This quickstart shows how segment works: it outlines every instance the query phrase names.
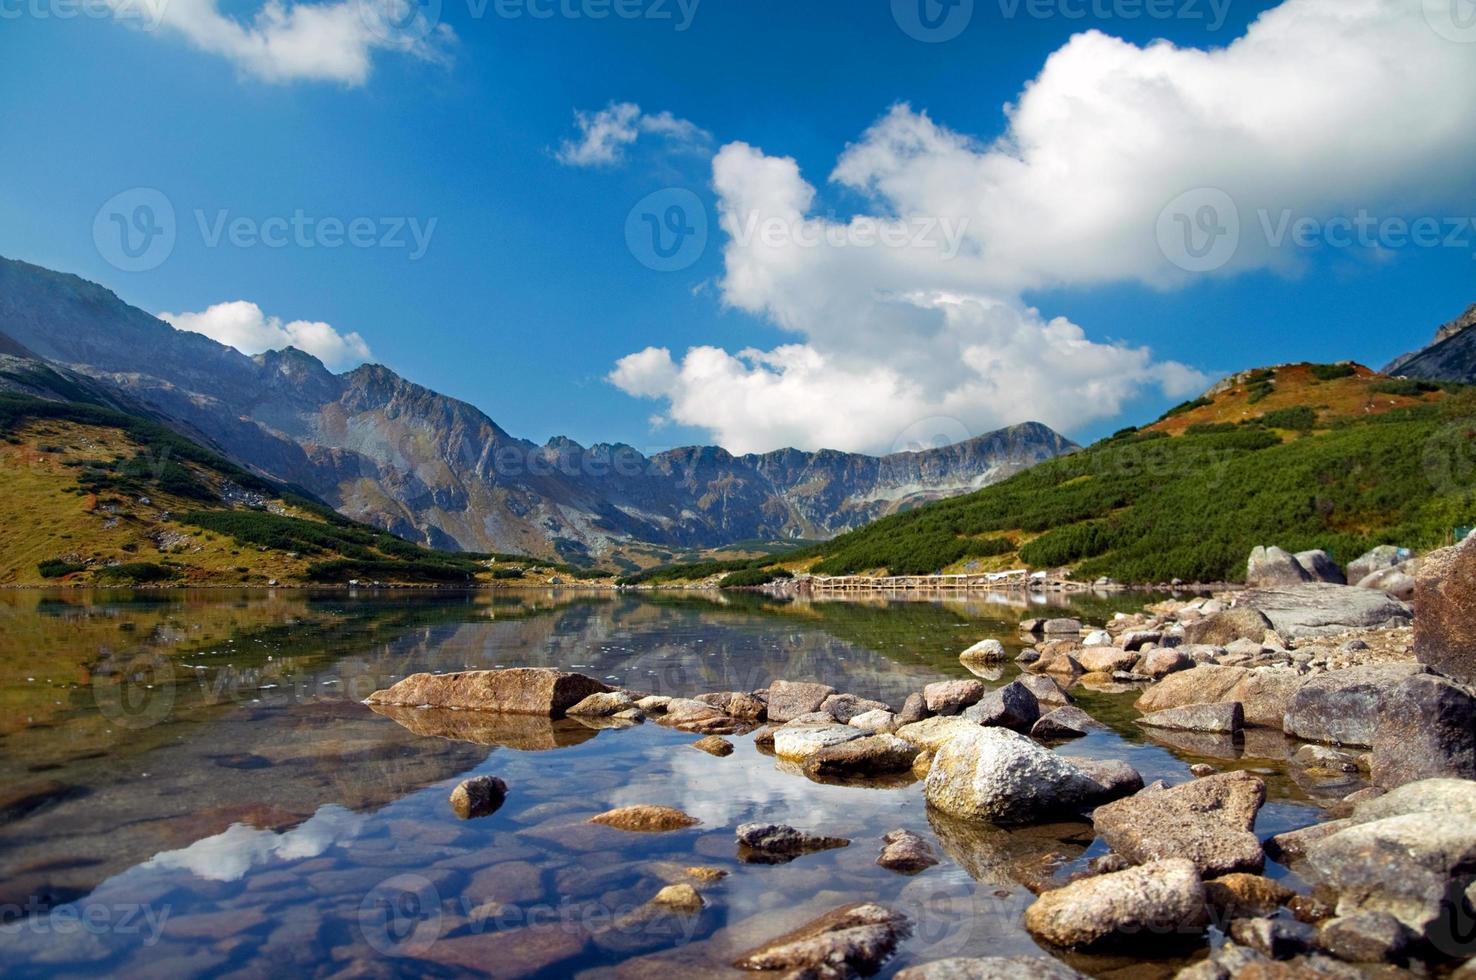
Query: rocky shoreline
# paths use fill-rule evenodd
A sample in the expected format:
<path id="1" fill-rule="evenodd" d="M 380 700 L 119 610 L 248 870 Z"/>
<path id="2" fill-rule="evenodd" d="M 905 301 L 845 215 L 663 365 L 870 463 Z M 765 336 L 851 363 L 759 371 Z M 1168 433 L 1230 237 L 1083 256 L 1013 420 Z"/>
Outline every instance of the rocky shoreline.
<path id="1" fill-rule="evenodd" d="M 1086 820 L 1105 851 L 1069 880 L 1021 868 L 1015 878 L 1037 894 L 1022 923 L 1043 949 L 1067 956 L 1071 951 L 1201 949 L 1210 954 L 1178 972 L 1183 980 L 1264 977 L 1418 975 L 1436 971 L 1476 976 L 1476 694 L 1469 685 L 1476 681 L 1476 544 L 1429 555 L 1411 576 L 1413 607 L 1383 590 L 1305 578 L 1185 601 L 1175 599 L 1097 626 L 1065 618 L 1021 622 L 1020 677 L 992 690 L 977 678 L 934 682 L 894 706 L 807 681 L 778 679 L 762 690 L 673 697 L 616 689 L 582 675 L 532 668 L 409 677 L 368 699 L 385 710 L 446 709 L 575 719 L 592 728 L 624 727 L 648 721 L 702 737 L 692 746 L 720 758 L 733 751 L 727 736 L 747 735 L 785 771 L 817 781 L 867 785 L 919 783 L 939 838 Z M 1361 786 L 1332 806 L 1326 822 L 1262 837 L 1255 828 L 1268 788 L 1257 772 L 1198 764 L 1188 783 L 1149 783 L 1127 761 L 1070 759 L 1054 747 L 1102 726 L 1069 693 L 1072 689 L 1138 691 L 1136 723 L 1154 735 L 1234 743 L 1263 733 L 1294 742 L 1289 764 L 1308 774 L 1355 777 Z M 794 978 L 867 976 L 880 969 L 911 928 L 904 915 L 860 898 L 734 960 L 740 970 L 778 970 Z M 734 851 L 743 863 L 778 863 L 853 842 L 781 824 L 745 824 L 735 828 Z M 898 975 L 913 979 L 1081 976 L 1068 963 L 1046 957 L 989 957 L 914 965 Z M 878 840 L 878 864 L 909 876 L 938 863 L 927 841 L 905 827 Z M 638 833 L 688 826 L 685 813 L 629 806 L 593 819 Z M 651 915 L 684 915 L 702 907 L 703 880 L 652 900 Z M 456 812 L 495 808 L 512 788 L 485 785 L 458 787 Z M 960 660 L 985 674 L 1008 659 L 1004 644 L 987 639 L 961 652 Z M 1292 877 L 1266 877 L 1271 860 L 1291 869 Z"/>

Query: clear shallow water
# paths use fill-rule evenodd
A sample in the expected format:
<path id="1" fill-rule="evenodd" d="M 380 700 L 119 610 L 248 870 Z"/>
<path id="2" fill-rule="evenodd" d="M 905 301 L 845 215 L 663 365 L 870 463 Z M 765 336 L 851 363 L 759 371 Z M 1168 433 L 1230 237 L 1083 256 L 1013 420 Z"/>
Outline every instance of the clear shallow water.
<path id="1" fill-rule="evenodd" d="M 674 695 L 763 688 L 774 678 L 814 680 L 896 704 L 932 679 L 969 675 L 956 653 L 990 635 L 1015 648 L 1024 607 L 985 601 L 777 604 L 751 597 L 618 596 L 568 592 L 327 594 L 213 591 L 148 593 L 0 592 L 0 969 L 8 976 L 496 976 L 741 975 L 725 966 L 741 953 L 843 903 L 877 899 L 910 915 L 916 930 L 884 972 L 944 956 L 1034 952 L 1018 921 L 1032 896 L 1023 884 L 1063 878 L 1101 851 L 1084 822 L 1006 833 L 929 815 L 917 785 L 877 788 L 822 785 L 783 771 L 740 735 L 733 756 L 717 759 L 689 747 L 696 737 L 649 724 L 616 731 L 530 719 L 444 725 L 413 714 L 402 724 L 359 703 L 369 693 L 415 671 L 533 665 L 573 669 L 637 690 Z M 1346 795 L 1355 785 L 1299 784 L 1286 773 L 1284 740 L 1147 742 L 1131 723 L 1133 692 L 1075 691 L 1079 704 L 1115 728 L 1060 747 L 1064 755 L 1127 759 L 1149 779 L 1186 780 L 1190 761 L 1254 769 L 1268 779 L 1272 800 L 1259 817 L 1262 837 L 1320 819 L 1316 802 Z M 851 846 L 775 866 L 743 865 L 735 857 L 734 826 L 765 819 L 853 839 Z M 697 919 L 643 918 L 636 910 L 694 864 L 726 870 Z M 690 831 L 644 836 L 586 824 L 589 815 L 636 802 L 677 806 L 703 821 Z M 911 879 L 875 866 L 881 835 L 902 826 L 932 840 L 944 863 Z M 457 821 L 446 798 L 459 780 L 482 772 L 506 779 L 510 796 L 494 816 Z M 1094 976 L 1168 974 L 1181 960 L 1147 964 L 1093 957 L 1072 962 Z M 1076 613 L 1099 622 L 1142 597 L 1077 602 Z M 1012 665 L 987 678 L 1004 684 L 1017 672 Z"/>

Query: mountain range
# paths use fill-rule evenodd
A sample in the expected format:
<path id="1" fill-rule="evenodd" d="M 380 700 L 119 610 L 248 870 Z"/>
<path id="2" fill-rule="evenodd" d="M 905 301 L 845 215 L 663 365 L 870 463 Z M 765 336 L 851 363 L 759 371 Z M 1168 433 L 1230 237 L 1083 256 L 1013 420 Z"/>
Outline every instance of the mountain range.
<path id="1" fill-rule="evenodd" d="M 1472 304 L 1460 317 L 1441 326 L 1429 346 L 1396 359 L 1383 369 L 1385 374 L 1424 380 L 1476 383 L 1476 328 L 1476 304 Z"/>
<path id="2" fill-rule="evenodd" d="M 687 447 L 647 456 L 625 444 L 584 446 L 562 437 L 541 445 L 510 435 L 479 409 L 406 380 L 382 365 L 370 364 L 336 375 L 310 354 L 291 348 L 249 356 L 197 333 L 180 331 L 90 281 L 0 257 L 0 351 L 11 388 L 56 393 L 57 383 L 85 389 L 89 401 L 128 410 L 143 410 L 264 476 L 304 489 L 346 515 L 437 549 L 516 553 L 633 568 L 689 552 L 751 542 L 824 539 L 917 504 L 973 491 L 1079 447 L 1041 423 L 1029 422 L 941 448 L 877 457 L 845 452 L 785 450 L 737 457 L 718 447 Z"/>

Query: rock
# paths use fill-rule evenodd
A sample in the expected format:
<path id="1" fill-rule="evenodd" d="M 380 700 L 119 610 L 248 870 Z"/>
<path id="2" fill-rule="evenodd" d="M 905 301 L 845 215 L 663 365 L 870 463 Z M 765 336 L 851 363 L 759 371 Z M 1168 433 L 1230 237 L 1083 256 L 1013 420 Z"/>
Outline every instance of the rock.
<path id="1" fill-rule="evenodd" d="M 1247 592 L 1241 598 L 1241 603 L 1259 611 L 1271 622 L 1274 630 L 1285 640 L 1292 641 L 1342 634 L 1351 630 L 1409 626 L 1412 616 L 1409 606 L 1380 593 L 1351 586 L 1341 586 L 1323 583 L 1308 584 Z"/>
<path id="2" fill-rule="evenodd" d="M 1041 706 L 1062 706 L 1072 704 L 1074 699 L 1052 678 L 1037 674 L 1023 673 L 1015 680 L 1033 693 Z"/>
<path id="3" fill-rule="evenodd" d="M 1086 712 L 1074 706 L 1064 706 L 1053 710 L 1041 716 L 1030 729 L 1030 736 L 1039 739 L 1061 739 L 1085 736 L 1089 731 L 1106 729 L 1105 726 L 1091 718 Z"/>
<path id="4" fill-rule="evenodd" d="M 1220 876 L 1234 872 L 1260 872 L 1264 865 L 1264 851 L 1252 829 L 1267 792 L 1261 779 L 1240 770 L 1198 779 L 1160 792 L 1146 792 L 1099 807 L 1092 816 L 1097 832 L 1113 850 L 1138 864 L 1172 857 L 1189 859 L 1206 876 Z"/>
<path id="5" fill-rule="evenodd" d="M 832 724 L 827 726 L 817 725 L 787 725 L 776 731 L 774 739 L 774 751 L 778 758 L 801 761 L 825 748 L 865 737 L 863 731 L 846 725 Z"/>
<path id="6" fill-rule="evenodd" d="M 1232 690 L 1226 700 L 1236 700 L 1242 704 L 1245 724 L 1252 727 L 1283 729 L 1287 709 L 1295 693 L 1307 679 L 1293 670 L 1278 668 L 1262 667 L 1250 670 Z"/>
<path id="7" fill-rule="evenodd" d="M 843 724 L 850 722 L 855 716 L 876 710 L 890 711 L 890 706 L 882 702 L 861 698 L 853 694 L 834 694 L 824 700 L 820 709 L 829 714 L 837 721 Z"/>
<path id="8" fill-rule="evenodd" d="M 1418 580 L 1400 568 L 1393 568 L 1370 574 L 1355 583 L 1358 588 L 1377 590 L 1385 593 L 1392 598 L 1405 602 L 1412 602 L 1416 598 L 1418 587 Z"/>
<path id="9" fill-rule="evenodd" d="M 1372 574 L 1396 567 L 1411 557 L 1409 550 L 1389 545 L 1382 545 L 1371 550 L 1349 564 L 1346 571 L 1346 580 L 1350 582 L 1359 582 Z"/>
<path id="10" fill-rule="evenodd" d="M 1414 813 L 1444 813 L 1454 820 L 1476 822 L 1476 782 L 1461 779 L 1433 778 L 1403 785 L 1380 796 L 1356 805 L 1353 816 L 1357 822 L 1367 822 Z"/>
<path id="11" fill-rule="evenodd" d="M 718 735 L 709 735 L 693 743 L 690 747 L 700 750 L 717 757 L 725 757 L 731 755 L 735 750 L 732 743 Z"/>
<path id="12" fill-rule="evenodd" d="M 1372 963 L 1392 962 L 1402 959 L 1410 941 L 1408 930 L 1393 916 L 1383 912 L 1368 912 L 1350 916 L 1333 918 L 1324 923 L 1318 938 L 1318 945 L 1332 955 L 1347 962 Z"/>
<path id="13" fill-rule="evenodd" d="M 926 705 L 926 701 L 921 693 L 913 693 L 906 698 L 902 707 L 897 716 L 897 722 L 899 727 L 921 721 L 928 718 L 931 714 Z"/>
<path id="14" fill-rule="evenodd" d="M 719 868 L 707 866 L 690 866 L 684 869 L 685 874 L 703 883 L 712 883 L 728 876 L 729 872 Z"/>
<path id="15" fill-rule="evenodd" d="M 1070 618 L 1054 618 L 1048 620 L 1044 623 L 1043 632 L 1047 635 L 1066 635 L 1077 636 L 1082 632 L 1082 624 L 1079 620 Z"/>
<path id="16" fill-rule="evenodd" d="M 920 781 L 926 778 L 928 771 L 930 770 L 933 758 L 933 752 L 926 750 L 921 750 L 914 760 L 911 770 L 915 778 Z"/>
<path id="17" fill-rule="evenodd" d="M 690 884 L 680 883 L 665 886 L 651 899 L 652 904 L 678 913 L 691 915 L 699 913 L 705 904 L 699 893 Z"/>
<path id="18" fill-rule="evenodd" d="M 1343 585 L 1348 584 L 1348 580 L 1344 573 L 1325 551 L 1319 550 L 1298 552 L 1294 558 L 1314 581 Z"/>
<path id="19" fill-rule="evenodd" d="M 749 863 L 783 863 L 810 852 L 844 847 L 850 844 L 849 839 L 808 834 L 787 825 L 778 824 L 746 823 L 735 829 L 740 858 Z"/>
<path id="20" fill-rule="evenodd" d="M 910 924 L 905 916 L 874 902 L 844 906 L 742 955 L 733 963 L 738 969 L 758 971 L 784 971 L 792 978 L 847 978 L 875 973 L 893 952 L 899 942 L 910 934 Z"/>
<path id="21" fill-rule="evenodd" d="M 1322 745 L 1307 744 L 1300 747 L 1291 759 L 1292 763 L 1304 769 L 1329 773 L 1356 773 L 1358 769 L 1355 757 L 1348 753 Z"/>
<path id="22" fill-rule="evenodd" d="M 1165 709 L 1151 713 L 1138 719 L 1138 725 L 1184 731 L 1233 734 L 1241 731 L 1244 726 L 1244 711 L 1240 702 L 1221 702 L 1213 704 L 1199 704 Z"/>
<path id="23" fill-rule="evenodd" d="M 833 688 L 823 684 L 777 680 L 770 686 L 767 713 L 769 721 L 786 722 L 800 715 L 820 710 L 821 706 L 827 698 L 836 693 Z"/>
<path id="24" fill-rule="evenodd" d="M 1001 642 L 996 639 L 985 639 L 969 647 L 958 656 L 962 663 L 983 663 L 987 664 L 1002 663 L 1008 659 L 1007 651 Z"/>
<path id="25" fill-rule="evenodd" d="M 1132 937 L 1139 941 L 1152 933 L 1175 933 L 1200 929 L 1205 923 L 1205 892 L 1195 865 L 1187 860 L 1175 859 L 1153 862 L 1124 871 L 1087 878 L 1046 893 L 1025 910 L 1024 925 L 1031 935 L 1054 946 L 1072 948 L 1092 947 L 1110 939 Z"/>
<path id="26" fill-rule="evenodd" d="M 885 845 L 876 863 L 884 868 L 904 874 L 914 875 L 939 862 L 932 848 L 921 836 L 904 829 L 899 829 L 886 834 L 882 839 Z"/>
<path id="27" fill-rule="evenodd" d="M 566 714 L 575 717 L 608 717 L 635 707 L 637 703 L 624 691 L 611 691 L 592 694 L 566 710 Z"/>
<path id="28" fill-rule="evenodd" d="M 1274 858 L 1283 863 L 1288 863 L 1302 859 L 1311 845 L 1348 827 L 1353 826 L 1353 821 L 1346 819 L 1337 819 L 1276 835 L 1266 842 L 1266 851 Z"/>
<path id="29" fill-rule="evenodd" d="M 1283 724 L 1286 733 L 1302 740 L 1349 746 L 1368 747 L 1372 745 L 1380 710 L 1384 702 L 1404 680 L 1424 669 L 1417 664 L 1401 663 L 1387 663 L 1356 667 L 1315 675 L 1299 685 L 1289 700 Z"/>
<path id="30" fill-rule="evenodd" d="M 1315 925 L 1333 916 L 1333 909 L 1328 904 L 1313 896 L 1297 894 L 1291 897 L 1286 904 L 1289 910 L 1297 920 Z"/>
<path id="31" fill-rule="evenodd" d="M 1274 588 L 1313 581 L 1313 577 L 1293 555 L 1277 547 L 1257 546 L 1252 552 L 1247 564 L 1246 585 L 1251 588 Z"/>
<path id="32" fill-rule="evenodd" d="M 1114 640 L 1111 633 L 1104 630 L 1094 630 L 1085 637 L 1082 641 L 1082 647 L 1094 647 L 1115 646 Z"/>
<path id="33" fill-rule="evenodd" d="M 1040 635 L 1045 632 L 1046 620 L 1038 618 L 1022 620 L 1019 625 L 1019 630 L 1022 635 Z"/>
<path id="34" fill-rule="evenodd" d="M 1270 916 L 1295 894 L 1292 890 L 1264 876 L 1242 873 L 1233 873 L 1204 881 L 1206 900 L 1222 929 L 1230 920 L 1243 917 Z"/>
<path id="35" fill-rule="evenodd" d="M 804 758 L 804 772 L 815 779 L 882 776 L 909 771 L 920 750 L 908 742 L 889 734 L 878 734 L 823 747 Z"/>
<path id="36" fill-rule="evenodd" d="M 370 704 L 435 707 L 560 717 L 591 694 L 611 692 L 610 688 L 598 680 L 579 674 L 540 668 L 512 668 L 503 670 L 483 670 L 441 674 L 419 673 L 405 678 L 387 689 L 374 692 L 367 700 Z"/>
<path id="37" fill-rule="evenodd" d="M 1075 764 L 1093 785 L 1085 801 L 1087 806 L 1091 806 L 1134 794 L 1144 788 L 1144 782 L 1139 771 L 1123 760 L 1077 760 Z"/>
<path id="38" fill-rule="evenodd" d="M 1202 778 L 1216 774 L 1219 770 L 1212 765 L 1204 763 L 1191 764 L 1189 768 L 1191 775 L 1197 778 Z"/>
<path id="39" fill-rule="evenodd" d="M 1003 687 L 990 691 L 963 713 L 963 717 L 982 726 L 999 726 L 1018 731 L 1028 731 L 1040 716 L 1039 703 L 1029 689 L 1018 682 L 1013 682 Z"/>
<path id="40" fill-rule="evenodd" d="M 1170 708 L 1235 700 L 1234 692 L 1250 672 L 1241 667 L 1203 664 L 1188 670 L 1169 675 L 1145 691 L 1134 704 L 1139 711 L 1150 713 Z"/>
<path id="41" fill-rule="evenodd" d="M 772 724 L 768 724 L 754 732 L 753 741 L 756 748 L 765 753 L 772 755 L 775 735 L 783 726 Z"/>
<path id="42" fill-rule="evenodd" d="M 1086 980 L 1085 976 L 1060 961 L 1041 956 L 1019 955 L 1004 957 L 965 958 L 961 957 L 939 960 L 903 969 L 895 975 L 895 980 Z"/>
<path id="43" fill-rule="evenodd" d="M 956 715 L 977 702 L 984 696 L 986 689 L 981 681 L 970 679 L 934 682 L 924 687 L 923 695 L 928 711 L 934 715 Z"/>
<path id="44" fill-rule="evenodd" d="M 453 791 L 450 797 L 451 808 L 459 818 L 463 820 L 487 816 L 497 811 L 505 800 L 507 789 L 505 782 L 499 778 L 491 776 L 479 776 L 462 781 Z"/>
<path id="45" fill-rule="evenodd" d="M 1272 626 L 1266 617 L 1253 608 L 1238 606 L 1203 618 L 1185 626 L 1184 645 L 1226 646 L 1238 640 L 1248 640 L 1260 643 Z"/>
<path id="46" fill-rule="evenodd" d="M 1274 960 L 1284 960 L 1308 951 L 1315 936 L 1315 930 L 1310 926 L 1292 919 L 1261 918 L 1238 919 L 1231 923 L 1230 933 L 1233 939 L 1242 945 Z"/>
<path id="47" fill-rule="evenodd" d="M 688 828 L 699 824 L 700 820 L 676 809 L 659 805 L 640 804 L 613 809 L 590 818 L 590 822 L 632 832 L 654 833 Z"/>
<path id="48" fill-rule="evenodd" d="M 933 717 L 897 728 L 896 735 L 925 751 L 935 753 L 956 737 L 978 731 L 980 727 L 977 723 L 958 717 Z"/>
<path id="49" fill-rule="evenodd" d="M 1426 556 L 1417 574 L 1415 604 L 1420 613 L 1415 622 L 1415 655 L 1419 661 L 1462 683 L 1476 686 L 1476 535 L 1471 535 L 1460 545 L 1434 552 Z"/>
<path id="50" fill-rule="evenodd" d="M 864 732 L 874 733 L 892 733 L 898 726 L 897 716 L 888 710 L 878 709 L 854 715 L 846 723 Z"/>
<path id="51" fill-rule="evenodd" d="M 936 752 L 923 789 L 929 805 L 954 816 L 986 820 L 1002 825 L 1031 823 L 1080 810 L 1085 800 L 1100 791 L 1101 787 L 1077 767 L 1023 736 L 1003 728 L 979 728 L 959 733 L 940 747 Z"/>
<path id="52" fill-rule="evenodd" d="M 665 713 L 672 698 L 665 696 L 651 695 L 636 700 L 635 707 L 647 714 L 656 714 Z"/>
<path id="53" fill-rule="evenodd" d="M 1387 790 L 1422 779 L 1450 776 L 1460 779 L 1476 779 L 1476 699 L 1463 686 L 1432 674 L 1414 674 L 1393 690 L 1380 706 L 1373 741 L 1373 783 Z"/>
<path id="54" fill-rule="evenodd" d="M 1142 656 L 1133 668 L 1134 672 L 1148 677 L 1154 680 L 1158 680 L 1169 674 L 1193 668 L 1196 662 L 1187 654 L 1178 649 L 1160 648 L 1149 651 Z"/>
<path id="55" fill-rule="evenodd" d="M 722 692 L 702 695 L 695 700 L 708 704 L 732 717 L 752 721 L 761 721 L 767 718 L 767 703 L 761 698 L 753 694 L 744 692 Z"/>
<path id="56" fill-rule="evenodd" d="M 1109 673 L 1120 670 L 1127 670 L 1135 666 L 1141 654 L 1110 646 L 1085 647 L 1077 653 L 1076 659 L 1087 673 L 1104 672 Z"/>

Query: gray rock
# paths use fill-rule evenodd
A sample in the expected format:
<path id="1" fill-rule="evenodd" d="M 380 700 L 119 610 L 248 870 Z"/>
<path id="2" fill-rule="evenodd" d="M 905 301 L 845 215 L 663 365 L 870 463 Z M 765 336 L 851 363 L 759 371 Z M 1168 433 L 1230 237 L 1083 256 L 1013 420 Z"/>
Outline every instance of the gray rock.
<path id="1" fill-rule="evenodd" d="M 959 655 L 960 661 L 966 663 L 981 663 L 992 664 L 1005 662 L 1008 658 L 1007 651 L 1001 642 L 996 639 L 985 639 L 969 647 Z"/>
<path id="2" fill-rule="evenodd" d="M 920 836 L 904 829 L 897 829 L 887 834 L 882 838 L 884 846 L 876 862 L 880 866 L 902 874 L 914 875 L 939 862 L 930 844 Z"/>
<path id="3" fill-rule="evenodd" d="M 1293 756 L 1291 761 L 1295 765 L 1308 770 L 1321 770 L 1332 773 L 1354 773 L 1358 771 L 1355 755 L 1322 745 L 1309 744 L 1301 746 Z"/>
<path id="4" fill-rule="evenodd" d="M 1426 674 L 1408 677 L 1381 702 L 1372 742 L 1372 782 L 1388 790 L 1407 783 L 1435 777 L 1476 778 L 1476 700 L 1467 689 L 1447 679 Z"/>
<path id="5" fill-rule="evenodd" d="M 1183 731 L 1233 734 L 1242 730 L 1244 726 L 1244 712 L 1241 703 L 1232 701 L 1209 704 L 1188 705 L 1154 712 L 1138 719 L 1139 725 Z"/>
<path id="6" fill-rule="evenodd" d="M 1308 573 L 1312 580 L 1341 585 L 1348 585 L 1348 580 L 1344 573 L 1324 550 L 1312 550 L 1297 553 L 1294 557 L 1297 562 Z"/>
<path id="7" fill-rule="evenodd" d="M 950 815 L 991 821 L 1001 825 L 1030 823 L 1076 812 L 1087 799 L 1100 792 L 1101 787 L 1076 766 L 1021 735 L 1003 728 L 976 728 L 972 731 L 960 731 L 938 749 L 924 784 L 925 797 L 930 805 Z"/>
<path id="8" fill-rule="evenodd" d="M 986 692 L 984 684 L 978 680 L 968 679 L 935 682 L 924 686 L 923 697 L 929 712 L 935 715 L 957 715 L 966 708 L 978 702 Z"/>
<path id="9" fill-rule="evenodd" d="M 1392 568 L 1370 574 L 1354 583 L 1360 588 L 1381 591 L 1400 601 L 1411 602 L 1415 599 L 1418 587 L 1417 580 L 1401 568 Z"/>
<path id="10" fill-rule="evenodd" d="M 1092 718 L 1084 711 L 1074 706 L 1065 706 L 1055 709 L 1041 716 L 1030 729 L 1031 736 L 1038 739 L 1060 739 L 1081 737 L 1094 730 L 1102 730 L 1106 727 Z"/>
<path id="11" fill-rule="evenodd" d="M 1376 591 L 1323 583 L 1309 583 L 1247 592 L 1241 598 L 1241 604 L 1258 610 L 1272 623 L 1272 627 L 1284 640 L 1291 641 L 1342 634 L 1350 630 L 1408 626 L 1413 618 L 1409 606 Z"/>
<path id="12" fill-rule="evenodd" d="M 1307 677 L 1289 669 L 1261 667 L 1250 670 L 1232 690 L 1226 700 L 1237 700 L 1243 705 L 1246 726 L 1283 730 L 1287 708 L 1292 697 L 1305 681 Z"/>
<path id="13" fill-rule="evenodd" d="M 913 693 L 906 698 L 897 718 L 898 727 L 909 724 L 929 718 L 931 714 L 927 707 L 925 698 L 919 693 Z"/>
<path id="14" fill-rule="evenodd" d="M 747 823 L 736 828 L 736 835 L 740 858 L 749 863 L 782 863 L 811 852 L 844 847 L 850 844 L 849 839 L 810 834 L 782 824 Z"/>
<path id="15" fill-rule="evenodd" d="M 1038 703 L 1043 706 L 1062 706 L 1072 704 L 1074 699 L 1052 678 L 1038 674 L 1023 673 L 1017 678 L 1017 682 L 1025 686 L 1036 698 Z"/>
<path id="16" fill-rule="evenodd" d="M 1084 804 L 1089 807 L 1136 793 L 1144 788 L 1144 782 L 1139 771 L 1123 760 L 1077 760 L 1075 764 L 1095 787 L 1088 794 Z"/>
<path id="17" fill-rule="evenodd" d="M 1389 663 L 1355 667 L 1313 676 L 1299 685 L 1288 701 L 1282 727 L 1287 734 L 1304 740 L 1338 745 L 1364 747 L 1372 746 L 1379 713 L 1384 702 L 1405 679 L 1424 670 L 1419 664 Z"/>
<path id="18" fill-rule="evenodd" d="M 1082 629 L 1082 624 L 1079 620 L 1070 618 L 1054 618 L 1046 621 L 1043 628 L 1043 632 L 1048 635 L 1079 635 Z"/>
<path id="19" fill-rule="evenodd" d="M 1313 577 L 1297 560 L 1295 556 L 1277 547 L 1258 546 L 1252 552 L 1247 564 L 1246 585 L 1252 588 L 1275 588 L 1312 581 Z"/>
<path id="20" fill-rule="evenodd" d="M 1169 937 L 1200 929 L 1206 922 L 1205 897 L 1202 881 L 1193 863 L 1182 858 L 1151 862 L 1128 870 L 1087 878 L 1044 894 L 1025 911 L 1024 925 L 1033 937 L 1057 947 L 1088 948 L 1111 939 L 1133 938 L 1135 942 L 1147 940 L 1156 934 Z"/>
<path id="21" fill-rule="evenodd" d="M 961 717 L 940 717 L 929 718 L 898 728 L 895 734 L 905 740 L 925 751 L 936 753 L 945 745 L 962 734 L 972 733 L 980 730 L 980 725 Z"/>
<path id="22" fill-rule="evenodd" d="M 1357 583 L 1373 574 L 1396 567 L 1411 557 L 1409 550 L 1389 545 L 1383 545 L 1375 548 L 1356 559 L 1347 566 L 1346 575 L 1347 581 Z"/>
<path id="23" fill-rule="evenodd" d="M 1402 958 L 1409 944 L 1410 937 L 1407 929 L 1393 916 L 1383 912 L 1369 912 L 1350 916 L 1333 918 L 1324 923 L 1318 938 L 1318 944 L 1331 955 L 1348 962 L 1373 963 L 1391 962 Z"/>
<path id="24" fill-rule="evenodd" d="M 963 717 L 982 726 L 999 726 L 1022 732 L 1028 731 L 1040 716 L 1039 704 L 1033 692 L 1017 681 L 987 693 L 977 702 L 963 711 Z"/>
<path id="25" fill-rule="evenodd" d="M 1060 961 L 1041 956 L 1018 955 L 1008 957 L 950 958 L 906 968 L 896 973 L 896 980 L 1086 980 L 1085 976 Z"/>
<path id="26" fill-rule="evenodd" d="M 1234 940 L 1242 945 L 1274 960 L 1284 960 L 1308 951 L 1317 933 L 1311 926 L 1291 919 L 1276 919 L 1264 917 L 1237 920 L 1231 923 L 1230 934 Z"/>
<path id="27" fill-rule="evenodd" d="M 909 771 L 920 750 L 915 746 L 890 734 L 878 734 L 827 746 L 809 754 L 804 760 L 804 772 L 815 779 L 836 779 L 880 776 Z"/>
<path id="28" fill-rule="evenodd" d="M 854 727 L 839 724 L 819 725 L 789 724 L 775 732 L 773 744 L 775 753 L 779 758 L 800 761 L 804 760 L 826 748 L 865 737 L 865 733 Z"/>
<path id="29" fill-rule="evenodd" d="M 876 710 L 890 711 L 890 706 L 883 702 L 861 698 L 853 694 L 836 694 L 828 697 L 822 703 L 820 710 L 827 712 L 839 723 L 847 723 L 857 715 Z"/>
<path id="30" fill-rule="evenodd" d="M 1098 833 L 1114 851 L 1137 863 L 1173 858 L 1187 858 L 1206 876 L 1219 876 L 1238 871 L 1259 873 L 1264 865 L 1264 851 L 1252 828 L 1267 791 L 1261 779 L 1240 770 L 1198 779 L 1158 792 L 1146 792 L 1099 807 L 1091 818 Z"/>
<path id="31" fill-rule="evenodd" d="M 1354 825 L 1352 819 L 1337 819 L 1276 835 L 1266 841 L 1265 850 L 1275 859 L 1283 863 L 1289 863 L 1304 858 L 1309 847 L 1321 840 Z"/>
<path id="32" fill-rule="evenodd" d="M 893 952 L 900 941 L 910 935 L 910 922 L 901 914 L 876 903 L 862 903 L 842 907 L 741 955 L 732 965 L 742 970 L 759 971 L 783 971 L 789 976 L 799 978 L 851 978 L 875 973 Z"/>
<path id="33" fill-rule="evenodd" d="M 567 715 L 574 717 L 608 717 L 635 707 L 637 703 L 624 691 L 607 692 L 591 694 L 566 710 Z"/>
<path id="34" fill-rule="evenodd" d="M 1441 813 L 1456 821 L 1476 822 L 1476 783 L 1469 780 L 1446 778 L 1433 778 L 1403 785 L 1378 797 L 1358 804 L 1353 811 L 1353 819 L 1358 822 L 1367 822 L 1414 813 Z"/>
<path id="35" fill-rule="evenodd" d="M 887 710 L 878 709 L 855 715 L 846 723 L 868 733 L 892 733 L 898 726 L 897 716 Z"/>
<path id="36" fill-rule="evenodd" d="M 832 688 L 823 684 L 777 680 L 771 685 L 769 691 L 768 716 L 770 721 L 785 722 L 803 714 L 818 711 L 826 699 L 837 692 Z"/>
<path id="37" fill-rule="evenodd" d="M 1243 606 L 1237 606 L 1205 617 L 1185 626 L 1184 644 L 1192 645 L 1226 646 L 1237 640 L 1250 640 L 1260 644 L 1268 630 L 1272 628 L 1269 620 L 1257 610 Z"/>
<path id="38" fill-rule="evenodd" d="M 1418 573 L 1415 603 L 1420 612 L 1415 625 L 1415 654 L 1420 661 L 1463 683 L 1476 685 L 1476 534 L 1459 545 L 1426 555 Z"/>

